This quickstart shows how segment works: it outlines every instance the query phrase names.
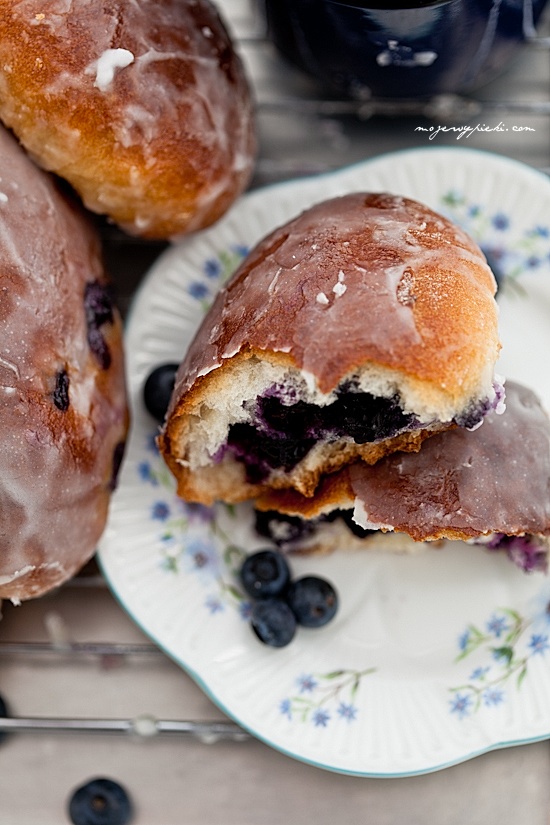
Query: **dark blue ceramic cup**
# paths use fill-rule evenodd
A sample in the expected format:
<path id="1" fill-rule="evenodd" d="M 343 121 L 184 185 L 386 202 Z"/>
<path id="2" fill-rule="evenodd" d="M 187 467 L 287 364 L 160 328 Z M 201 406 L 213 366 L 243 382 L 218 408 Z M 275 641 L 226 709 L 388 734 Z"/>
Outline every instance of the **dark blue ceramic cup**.
<path id="1" fill-rule="evenodd" d="M 532 32 L 548 0 L 407 0 L 383 2 L 372 0 L 260 0 L 265 10 L 269 35 L 283 55 L 294 64 L 319 80 L 328 91 L 353 99 L 384 98 L 421 98 L 439 94 L 467 92 L 491 80 L 505 68 L 528 32 Z"/>

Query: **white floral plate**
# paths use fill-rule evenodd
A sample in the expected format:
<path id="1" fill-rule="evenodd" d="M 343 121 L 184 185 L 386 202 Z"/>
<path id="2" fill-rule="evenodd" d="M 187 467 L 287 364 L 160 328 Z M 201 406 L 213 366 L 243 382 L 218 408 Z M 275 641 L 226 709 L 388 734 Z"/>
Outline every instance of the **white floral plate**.
<path id="1" fill-rule="evenodd" d="M 550 409 L 550 181 L 529 168 L 499 156 L 467 150 L 430 148 L 390 154 L 326 176 L 278 185 L 247 195 L 213 228 L 168 249 L 154 266 L 135 300 L 125 338 L 134 427 L 98 556 L 113 593 L 144 631 L 197 681 L 216 704 L 254 735 L 288 755 L 323 768 L 361 776 L 404 776 L 439 769 L 489 750 L 550 737 L 550 583 L 543 574 L 524 574 L 503 557 L 459 544 L 413 556 L 343 551 L 328 557 L 293 559 L 294 575 L 312 572 L 330 579 L 340 592 L 341 607 L 334 621 L 321 630 L 300 629 L 289 647 L 274 650 L 259 643 L 247 623 L 249 606 L 234 575 L 243 554 L 266 544 L 254 536 L 249 507 L 210 509 L 187 505 L 174 497 L 174 485 L 154 446 L 155 424 L 142 407 L 141 390 L 149 371 L 162 362 L 179 361 L 204 311 L 221 282 L 258 238 L 317 200 L 354 190 L 389 191 L 417 198 L 461 223 L 482 245 L 501 280 L 499 296 L 503 350 L 499 371 L 534 388 Z"/>

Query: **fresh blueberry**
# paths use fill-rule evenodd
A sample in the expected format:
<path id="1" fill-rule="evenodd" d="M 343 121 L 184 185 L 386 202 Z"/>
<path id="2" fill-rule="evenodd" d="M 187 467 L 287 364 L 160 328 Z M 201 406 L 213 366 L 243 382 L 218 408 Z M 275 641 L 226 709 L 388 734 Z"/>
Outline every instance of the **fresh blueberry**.
<path id="1" fill-rule="evenodd" d="M 2 696 L 0 694 L 0 718 L 9 718 L 9 712 L 6 704 Z M 0 731 L 0 743 L 3 742 L 7 735 L 5 731 Z"/>
<path id="2" fill-rule="evenodd" d="M 284 647 L 292 641 L 296 632 L 297 624 L 295 615 L 285 601 L 275 598 L 261 599 L 253 604 L 251 612 L 251 626 L 256 635 L 264 644 L 274 647 Z"/>
<path id="3" fill-rule="evenodd" d="M 172 392 L 174 386 L 176 373 L 179 365 L 174 363 L 165 363 L 157 367 L 149 374 L 144 385 L 143 396 L 145 406 L 149 413 L 159 422 L 163 423 L 169 403 Z"/>
<path id="4" fill-rule="evenodd" d="M 73 825 L 127 825 L 131 820 L 133 813 L 131 802 L 128 795 L 122 786 L 113 780 L 99 777 L 91 780 L 74 791 L 69 802 L 69 816 Z"/>
<path id="5" fill-rule="evenodd" d="M 290 571 L 286 560 L 280 552 L 269 549 L 258 551 L 246 557 L 241 567 L 240 576 L 243 587 L 248 595 L 256 599 L 264 599 L 282 595 L 286 590 L 290 581 Z"/>
<path id="6" fill-rule="evenodd" d="M 305 576 L 293 581 L 290 585 L 287 595 L 287 600 L 289 605 L 296 617 L 298 623 L 307 627 L 314 628 L 323 626 L 333 618 L 338 608 L 338 598 L 335 589 L 327 580 L 314 576 Z"/>
<path id="7" fill-rule="evenodd" d="M 483 247 L 482 250 L 486 257 L 487 263 L 492 271 L 497 284 L 497 291 L 502 288 L 505 278 L 505 274 L 503 270 L 502 257 L 502 250 L 487 248 Z"/>

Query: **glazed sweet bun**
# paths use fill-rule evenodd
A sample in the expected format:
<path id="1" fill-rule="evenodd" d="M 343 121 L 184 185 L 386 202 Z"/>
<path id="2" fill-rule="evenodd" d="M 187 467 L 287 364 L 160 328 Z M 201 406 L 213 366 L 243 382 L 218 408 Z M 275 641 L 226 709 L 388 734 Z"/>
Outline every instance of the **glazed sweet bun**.
<path id="1" fill-rule="evenodd" d="M 394 453 L 373 466 L 357 463 L 323 479 L 314 497 L 306 498 L 292 491 L 270 491 L 257 502 L 259 530 L 289 550 L 327 551 L 351 545 L 387 549 L 415 550 L 419 542 L 436 542 L 442 539 L 459 540 L 482 544 L 489 550 L 505 550 L 517 564 L 525 570 L 546 569 L 550 544 L 550 421 L 534 391 L 509 380 L 506 385 L 506 409 L 503 415 L 489 415 L 481 427 L 472 432 L 457 428 L 441 433 L 426 441 L 417 454 Z"/>
<path id="2" fill-rule="evenodd" d="M 265 237 L 248 256 L 213 303 L 181 364 L 159 443 L 161 452 L 178 481 L 178 492 L 183 498 L 208 504 L 217 499 L 232 502 L 256 497 L 269 488 L 292 489 L 311 497 L 321 476 L 359 458 L 370 464 L 395 450 L 417 451 L 425 438 L 452 426 L 477 427 L 489 410 L 502 408 L 503 390 L 493 375 L 499 349 L 495 280 L 479 248 L 461 229 L 416 201 L 392 195 L 358 192 L 321 202 Z"/>
<path id="3" fill-rule="evenodd" d="M 0 117 L 41 165 L 69 181 L 90 210 L 108 216 L 130 234 L 151 238 L 169 238 L 207 226 L 219 218 L 248 184 L 253 169 L 255 148 L 253 100 L 243 67 L 221 18 L 209 0 L 117 0 L 107 3 L 84 0 L 46 0 L 40 2 L 0 0 Z"/>
<path id="4" fill-rule="evenodd" d="M 0 128 L 0 597 L 17 602 L 39 596 L 68 580 L 92 556 L 105 523 L 109 501 L 122 456 L 128 423 L 120 320 L 110 300 L 109 286 L 102 265 L 99 240 L 80 211 L 61 195 L 51 177 L 34 165 L 9 133 Z"/>

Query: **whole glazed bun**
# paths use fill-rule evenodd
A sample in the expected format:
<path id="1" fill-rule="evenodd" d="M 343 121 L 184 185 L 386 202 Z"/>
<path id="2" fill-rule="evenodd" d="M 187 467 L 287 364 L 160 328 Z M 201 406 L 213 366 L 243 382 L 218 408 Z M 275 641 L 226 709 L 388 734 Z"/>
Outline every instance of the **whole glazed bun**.
<path id="1" fill-rule="evenodd" d="M 417 542 L 432 542 L 442 539 L 472 541 L 484 539 L 499 547 L 494 537 L 531 537 L 530 545 L 504 544 L 514 554 L 524 553 L 522 566 L 527 570 L 545 566 L 550 544 L 550 420 L 534 391 L 509 380 L 506 385 L 506 409 L 503 415 L 489 415 L 481 427 L 470 433 L 457 427 L 427 440 L 417 454 L 393 453 L 372 466 L 359 462 L 323 479 L 312 499 L 301 496 L 294 491 L 269 491 L 254 504 L 258 510 L 282 513 L 311 521 L 338 511 L 353 511 L 353 520 L 359 528 L 404 534 Z M 336 530 L 330 522 L 320 523 L 315 536 L 308 536 L 308 544 L 315 550 L 335 549 Z M 340 547 L 351 544 L 349 534 Z M 377 547 L 384 547 L 383 541 L 377 541 Z M 399 547 L 396 534 L 393 546 Z M 370 542 L 368 534 L 363 543 Z"/>
<path id="2" fill-rule="evenodd" d="M 81 212 L 62 196 L 50 176 L 38 169 L 6 130 L 0 127 L 0 582 L 0 597 L 17 602 L 39 596 L 66 581 L 92 556 L 105 524 L 110 496 L 122 457 L 128 422 L 120 320 L 110 301 L 108 283 L 103 269 L 98 239 Z"/>
<path id="3" fill-rule="evenodd" d="M 69 181 L 91 211 L 106 215 L 130 234 L 151 238 L 166 239 L 208 226 L 219 218 L 248 184 L 253 168 L 255 149 L 253 106 L 248 83 L 225 26 L 209 0 L 116 0 L 107 3 L 94 0 L 45 0 L 38 5 L 30 0 L 0 0 L 0 117 L 39 164 Z"/>
<path id="4" fill-rule="evenodd" d="M 159 445 L 164 458 L 177 479 L 181 497 L 208 504 L 217 499 L 234 502 L 255 497 L 270 488 L 292 488 L 307 496 L 313 495 L 320 476 L 360 458 L 371 464 L 393 450 L 418 450 L 424 437 L 457 424 L 473 428 L 502 400 L 494 385 L 494 366 L 500 349 L 494 278 L 478 246 L 457 226 L 414 200 L 388 194 L 357 192 L 319 203 L 265 237 L 248 256 L 213 303 L 180 366 Z"/>

